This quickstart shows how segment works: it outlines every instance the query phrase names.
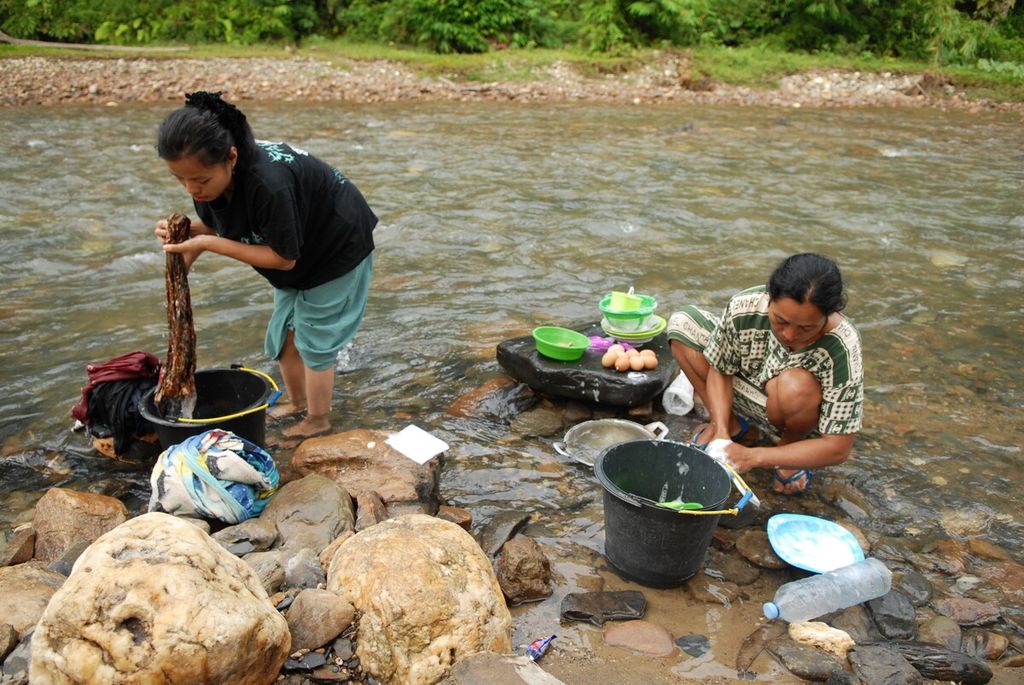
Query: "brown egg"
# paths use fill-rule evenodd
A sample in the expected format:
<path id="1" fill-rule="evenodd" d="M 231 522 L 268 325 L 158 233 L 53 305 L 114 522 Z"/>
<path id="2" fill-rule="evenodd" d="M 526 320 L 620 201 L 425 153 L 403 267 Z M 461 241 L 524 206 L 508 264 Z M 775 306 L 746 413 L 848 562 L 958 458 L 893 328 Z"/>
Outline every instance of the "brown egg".
<path id="1" fill-rule="evenodd" d="M 644 349 L 640 351 L 640 354 L 644 356 L 656 357 L 656 353 L 651 349 Z"/>
<path id="2" fill-rule="evenodd" d="M 626 371 L 630 369 L 630 358 L 624 354 L 619 356 L 615 363 L 615 369 L 618 371 Z"/>
<path id="3" fill-rule="evenodd" d="M 601 360 L 602 366 L 605 368 L 609 368 L 613 366 L 620 355 L 620 353 L 610 350 L 608 350 L 603 356 Z"/>
<path id="4" fill-rule="evenodd" d="M 631 369 L 635 371 L 641 371 L 644 367 L 644 359 L 641 355 L 637 354 L 629 358 L 629 364 Z"/>
<path id="5" fill-rule="evenodd" d="M 624 352 L 624 348 L 621 344 L 615 343 L 608 348 L 608 352 L 613 352 L 620 353 Z"/>
<path id="6" fill-rule="evenodd" d="M 639 351 L 634 348 L 632 348 L 628 350 L 627 349 L 626 354 L 630 357 L 640 356 L 639 355 Z"/>
<path id="7" fill-rule="evenodd" d="M 658 358 L 654 355 L 642 355 L 641 358 L 644 363 L 644 368 L 649 370 L 657 368 L 658 364 Z"/>

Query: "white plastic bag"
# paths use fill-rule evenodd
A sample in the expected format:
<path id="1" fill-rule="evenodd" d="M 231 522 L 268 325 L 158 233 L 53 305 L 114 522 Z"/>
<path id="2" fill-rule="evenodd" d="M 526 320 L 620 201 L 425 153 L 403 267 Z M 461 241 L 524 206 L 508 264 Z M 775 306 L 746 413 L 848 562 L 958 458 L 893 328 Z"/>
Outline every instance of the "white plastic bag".
<path id="1" fill-rule="evenodd" d="M 684 415 L 689 413 L 694 407 L 694 390 L 692 385 L 684 373 L 680 372 L 677 376 L 664 392 L 662 399 L 662 403 L 665 409 L 669 414 L 678 415 Z"/>

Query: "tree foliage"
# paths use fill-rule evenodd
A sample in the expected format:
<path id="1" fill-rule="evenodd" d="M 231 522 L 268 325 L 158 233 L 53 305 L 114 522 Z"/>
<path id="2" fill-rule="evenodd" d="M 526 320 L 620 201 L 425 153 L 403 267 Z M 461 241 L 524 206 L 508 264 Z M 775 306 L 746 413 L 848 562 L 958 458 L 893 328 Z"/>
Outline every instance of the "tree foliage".
<path id="1" fill-rule="evenodd" d="M 179 0 L 0 0 L 0 27 L 11 36 L 75 42 L 93 41 L 117 44 L 147 43 L 155 41 L 217 42 L 250 44 L 260 41 L 295 41 L 320 29 L 315 0 L 192 0 L 183 2 Z"/>
<path id="2" fill-rule="evenodd" d="M 295 0 L 0 0 L 0 27 L 13 37 L 117 43 L 179 42 L 210 43 L 296 42 L 313 35 L 341 35 L 355 39 L 421 47 L 438 52 L 484 52 L 495 48 L 580 46 L 596 52 L 617 52 L 643 46 L 738 46 L 762 43 L 793 50 L 933 59 L 938 64 L 1002 64 L 1024 64 L 1024 2 L 1013 0 L 715 0 Z"/>
<path id="3" fill-rule="evenodd" d="M 426 47 L 439 53 L 462 52 L 486 52 L 493 46 L 531 47 L 546 43 L 546 30 L 552 18 L 549 12 L 546 16 L 542 0 L 353 0 L 335 7 L 332 18 L 338 32 L 364 40 L 385 41 Z"/>

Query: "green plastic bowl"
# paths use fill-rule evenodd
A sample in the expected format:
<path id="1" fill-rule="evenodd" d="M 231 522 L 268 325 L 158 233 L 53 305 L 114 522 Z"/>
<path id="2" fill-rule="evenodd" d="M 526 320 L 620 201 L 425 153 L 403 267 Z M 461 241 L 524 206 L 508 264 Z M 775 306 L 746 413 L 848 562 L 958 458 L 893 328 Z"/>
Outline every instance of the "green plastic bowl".
<path id="1" fill-rule="evenodd" d="M 654 312 L 657 306 L 656 298 L 648 295 L 635 295 L 641 300 L 641 304 L 636 308 L 625 311 L 611 307 L 612 293 L 608 293 L 600 300 L 599 307 L 612 328 L 623 331 L 636 331 L 642 328 L 644 324 Z"/>
<path id="2" fill-rule="evenodd" d="M 542 356 L 561 361 L 574 361 L 581 358 L 590 345 L 590 341 L 588 337 L 574 330 L 553 326 L 543 326 L 533 329 L 533 335 L 537 350 Z"/>

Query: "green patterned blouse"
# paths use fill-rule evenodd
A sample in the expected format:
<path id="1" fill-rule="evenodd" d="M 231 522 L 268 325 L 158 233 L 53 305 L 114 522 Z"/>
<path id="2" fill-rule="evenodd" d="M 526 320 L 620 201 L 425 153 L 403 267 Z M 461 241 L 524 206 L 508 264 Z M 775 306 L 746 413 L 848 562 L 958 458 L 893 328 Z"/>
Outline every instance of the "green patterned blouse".
<path id="1" fill-rule="evenodd" d="M 739 376 L 763 390 L 767 382 L 786 368 L 802 368 L 812 373 L 821 385 L 822 399 L 818 428 L 821 435 L 858 433 L 861 428 L 863 407 L 863 366 L 859 333 L 848 318 L 813 344 L 798 351 L 789 351 L 772 333 L 768 313 L 769 298 L 764 285 L 742 291 L 732 298 L 704 351 L 705 356 L 711 365 L 723 374 Z"/>

